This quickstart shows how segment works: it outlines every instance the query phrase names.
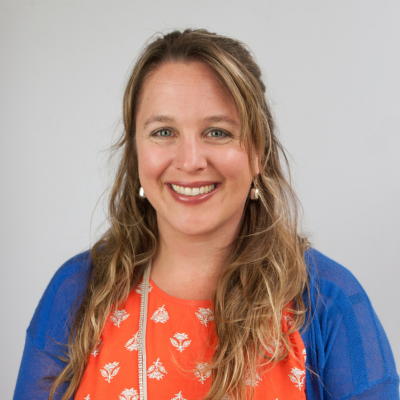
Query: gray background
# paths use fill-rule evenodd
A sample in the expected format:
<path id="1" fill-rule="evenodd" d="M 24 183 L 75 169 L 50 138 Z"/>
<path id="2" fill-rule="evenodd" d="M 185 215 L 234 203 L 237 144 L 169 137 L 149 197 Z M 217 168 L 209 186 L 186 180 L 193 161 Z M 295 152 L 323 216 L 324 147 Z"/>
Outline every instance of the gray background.
<path id="1" fill-rule="evenodd" d="M 396 340 L 400 326 L 399 297 L 400 147 L 400 54 L 400 1 L 301 0 L 271 1 L 132 1 L 0 0 L 0 191 L 1 350 L 0 377 L 2 398 L 11 398 L 23 349 L 26 329 L 43 291 L 57 268 L 68 258 L 88 248 L 104 229 L 105 190 L 111 181 L 112 174 L 105 151 L 121 131 L 121 98 L 128 71 L 144 42 L 155 32 L 188 27 L 204 28 L 238 38 L 250 46 L 262 68 L 283 144 L 290 154 L 295 187 L 304 208 L 304 231 L 310 234 L 315 247 L 351 270 L 367 291 L 388 335 L 398 364 L 400 360 L 400 341 Z"/>

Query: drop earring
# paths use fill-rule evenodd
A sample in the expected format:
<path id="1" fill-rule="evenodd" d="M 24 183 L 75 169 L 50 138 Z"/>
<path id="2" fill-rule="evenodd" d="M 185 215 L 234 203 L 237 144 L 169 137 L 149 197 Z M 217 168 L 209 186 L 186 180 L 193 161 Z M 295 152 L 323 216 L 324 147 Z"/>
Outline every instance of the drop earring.
<path id="1" fill-rule="evenodd" d="M 147 198 L 146 197 L 143 187 L 140 187 L 139 192 L 139 197 L 143 198 Z"/>
<path id="2" fill-rule="evenodd" d="M 255 201 L 259 199 L 259 192 L 258 188 L 252 187 L 250 191 L 250 199 L 254 201 Z"/>

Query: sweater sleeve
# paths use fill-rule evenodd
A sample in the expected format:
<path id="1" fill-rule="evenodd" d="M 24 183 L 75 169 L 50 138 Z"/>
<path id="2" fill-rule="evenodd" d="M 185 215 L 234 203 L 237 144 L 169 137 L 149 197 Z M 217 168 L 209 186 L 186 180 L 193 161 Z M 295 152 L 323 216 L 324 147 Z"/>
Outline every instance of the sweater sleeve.
<path id="1" fill-rule="evenodd" d="M 27 331 L 25 345 L 14 395 L 14 400 L 24 399 L 47 400 L 52 382 L 51 378 L 57 376 L 65 366 L 65 359 L 69 334 L 72 324 L 74 314 L 78 307 L 90 274 L 90 268 L 89 251 L 76 256 L 64 264 L 55 274 L 44 293 L 36 309 Z M 67 385 L 62 385 L 56 392 L 54 400 L 60 400 L 67 389 Z"/>
<path id="2" fill-rule="evenodd" d="M 302 335 L 307 349 L 307 365 L 309 369 L 306 379 L 307 399 L 348 400 L 399 400 L 399 382 L 394 359 L 387 337 L 366 293 L 353 275 L 346 269 L 315 250 L 308 252 L 308 263 L 310 267 L 311 285 L 311 322 Z"/>

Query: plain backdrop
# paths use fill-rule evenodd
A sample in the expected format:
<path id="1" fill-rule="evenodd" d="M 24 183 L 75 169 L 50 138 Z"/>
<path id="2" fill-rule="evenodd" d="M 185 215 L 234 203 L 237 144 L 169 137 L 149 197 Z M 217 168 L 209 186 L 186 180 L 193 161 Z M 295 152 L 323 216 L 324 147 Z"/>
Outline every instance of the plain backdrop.
<path id="1" fill-rule="evenodd" d="M 400 2 L 359 0 L 211 1 L 172 0 L 168 1 L 32 0 L 0 0 L 0 247 L 1 288 L 0 373 L 1 398 L 12 398 L 28 325 L 43 291 L 58 267 L 72 256 L 90 247 L 105 228 L 106 192 L 113 177 L 113 164 L 109 164 L 107 149 L 121 134 L 121 100 L 128 73 L 140 49 L 154 33 L 190 27 L 201 28 L 237 38 L 249 45 L 262 69 L 282 142 L 290 156 L 294 186 L 304 207 L 304 229 L 317 249 L 350 269 L 366 290 L 390 340 L 396 361 L 400 365 L 400 315 L 398 311 L 400 275 L 400 156 Z"/>

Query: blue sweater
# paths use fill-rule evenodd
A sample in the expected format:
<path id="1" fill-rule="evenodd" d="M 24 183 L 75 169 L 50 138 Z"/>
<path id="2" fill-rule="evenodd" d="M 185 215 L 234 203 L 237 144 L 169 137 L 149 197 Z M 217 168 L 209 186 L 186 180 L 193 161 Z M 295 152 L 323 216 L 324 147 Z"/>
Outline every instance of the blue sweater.
<path id="1" fill-rule="evenodd" d="M 310 288 L 310 305 L 308 296 L 303 296 L 309 307 L 309 322 L 300 332 L 307 351 L 306 395 L 308 400 L 350 400 L 399 400 L 399 379 L 388 340 L 365 292 L 353 275 L 346 269 L 315 250 L 311 249 L 306 252 L 306 260 L 309 268 Z M 88 251 L 74 257 L 65 263 L 57 272 L 49 284 L 37 308 L 27 331 L 26 342 L 13 400 L 40 399 L 48 399 L 51 383 L 42 378 L 53 375 L 58 375 L 66 364 L 59 358 L 65 357 L 65 348 L 74 315 L 90 275 L 91 265 Z M 66 389 L 66 384 L 57 390 L 55 400 L 59 400 Z"/>

